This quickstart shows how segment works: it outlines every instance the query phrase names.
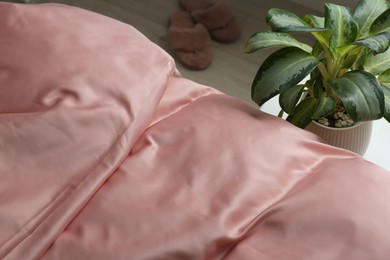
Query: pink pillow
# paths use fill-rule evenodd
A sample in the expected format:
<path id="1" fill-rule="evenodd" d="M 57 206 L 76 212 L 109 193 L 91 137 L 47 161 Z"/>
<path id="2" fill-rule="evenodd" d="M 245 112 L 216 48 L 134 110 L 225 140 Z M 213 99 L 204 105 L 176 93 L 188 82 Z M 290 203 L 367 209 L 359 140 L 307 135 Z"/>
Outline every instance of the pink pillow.
<path id="1" fill-rule="evenodd" d="M 49 109 L 59 102 L 63 102 L 70 106 L 82 106 L 91 105 L 95 102 L 101 102 L 103 96 L 106 103 L 118 99 L 132 102 L 131 107 L 136 109 L 141 103 L 143 107 L 154 99 L 148 94 L 157 90 L 161 85 L 166 84 L 167 75 L 172 68 L 172 60 L 170 56 L 131 26 L 109 18 L 82 9 L 56 4 L 24 5 L 5 3 L 0 3 L 0 64 L 1 72 L 0 81 L 2 88 L 0 112 L 22 112 L 41 111 Z M 140 85 L 143 91 L 139 91 Z"/>
<path id="2" fill-rule="evenodd" d="M 0 212 L 8 212 L 0 220 L 0 258 L 14 250 L 17 245 L 21 253 L 37 237 L 45 237 L 45 241 L 41 241 L 42 248 L 64 228 L 86 202 L 113 172 L 128 154 L 132 146 L 150 122 L 167 84 L 169 78 L 175 71 L 173 59 L 164 51 L 131 26 L 92 12 L 68 6 L 56 4 L 25 5 L 0 2 L 0 194 L 0 198 L 8 198 L 0 201 Z"/>

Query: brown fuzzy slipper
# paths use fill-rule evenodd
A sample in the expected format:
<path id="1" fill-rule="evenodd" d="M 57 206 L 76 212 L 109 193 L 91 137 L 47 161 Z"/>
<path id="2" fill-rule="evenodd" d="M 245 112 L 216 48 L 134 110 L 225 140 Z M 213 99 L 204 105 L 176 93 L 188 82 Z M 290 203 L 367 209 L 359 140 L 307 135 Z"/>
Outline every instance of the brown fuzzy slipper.
<path id="1" fill-rule="evenodd" d="M 207 68 L 212 62 L 212 58 L 211 39 L 208 31 L 203 25 L 194 21 L 188 12 L 181 11 L 174 13 L 170 16 L 169 21 L 170 25 L 168 31 L 168 38 L 170 45 L 178 59 L 186 66 L 192 69 L 197 69 L 199 70 Z"/>
<path id="2" fill-rule="evenodd" d="M 203 24 L 209 31 L 211 35 L 215 40 L 226 43 L 232 42 L 238 39 L 241 30 L 239 24 L 230 8 L 225 4 L 221 1 L 204 0 L 179 0 L 180 5 L 187 11 L 190 12 L 191 16 L 199 23 Z"/>

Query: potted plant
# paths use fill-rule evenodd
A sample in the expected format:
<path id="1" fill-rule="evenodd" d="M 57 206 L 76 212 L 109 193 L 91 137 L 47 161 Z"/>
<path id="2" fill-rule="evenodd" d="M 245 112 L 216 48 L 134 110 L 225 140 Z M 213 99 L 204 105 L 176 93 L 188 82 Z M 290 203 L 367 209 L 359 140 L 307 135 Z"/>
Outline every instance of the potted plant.
<path id="1" fill-rule="evenodd" d="M 286 120 L 299 127 L 306 128 L 314 121 L 332 128 L 342 128 L 354 126 L 359 122 L 376 120 L 383 117 L 390 123 L 390 4 L 387 0 L 360 0 L 353 14 L 348 7 L 325 2 L 325 15 L 321 17 L 309 14 L 301 18 L 293 13 L 275 8 L 268 10 L 266 17 L 266 21 L 271 31 L 259 31 L 253 34 L 248 40 L 245 47 L 245 52 L 249 54 L 266 48 L 277 47 L 279 48 L 267 57 L 261 65 L 252 83 L 251 95 L 254 102 L 261 106 L 275 96 L 279 95 L 279 104 L 281 108 L 280 117 L 287 113 Z M 314 37 L 315 43 L 311 45 L 296 40 L 291 33 L 310 33 Z"/>

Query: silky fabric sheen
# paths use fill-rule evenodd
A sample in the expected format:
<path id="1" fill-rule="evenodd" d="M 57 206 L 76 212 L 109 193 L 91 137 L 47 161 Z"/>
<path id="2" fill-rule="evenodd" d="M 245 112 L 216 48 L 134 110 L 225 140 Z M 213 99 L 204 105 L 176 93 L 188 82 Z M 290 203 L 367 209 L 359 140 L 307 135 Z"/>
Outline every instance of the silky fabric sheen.
<path id="1" fill-rule="evenodd" d="M 324 144 L 314 135 L 273 116 L 261 112 L 244 102 L 182 77 L 170 56 L 131 26 L 82 9 L 57 4 L 25 5 L 0 3 L 0 202 L 0 259 L 255 259 L 387 259 L 390 254 L 390 204 L 390 173 L 353 153 Z"/>

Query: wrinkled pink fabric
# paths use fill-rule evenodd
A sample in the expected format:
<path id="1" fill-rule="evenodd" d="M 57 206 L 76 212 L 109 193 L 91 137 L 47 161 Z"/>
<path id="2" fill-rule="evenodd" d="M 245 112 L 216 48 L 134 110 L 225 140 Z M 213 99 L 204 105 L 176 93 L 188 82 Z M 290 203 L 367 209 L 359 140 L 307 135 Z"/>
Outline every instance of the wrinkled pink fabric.
<path id="1" fill-rule="evenodd" d="M 85 10 L 57 4 L 27 5 L 0 3 L 0 259 L 251 259 L 255 260 L 276 259 L 388 259 L 390 252 L 390 173 L 350 152 L 322 144 L 315 136 L 284 121 L 261 112 L 243 102 L 181 77 L 171 57 L 131 26 Z"/>

